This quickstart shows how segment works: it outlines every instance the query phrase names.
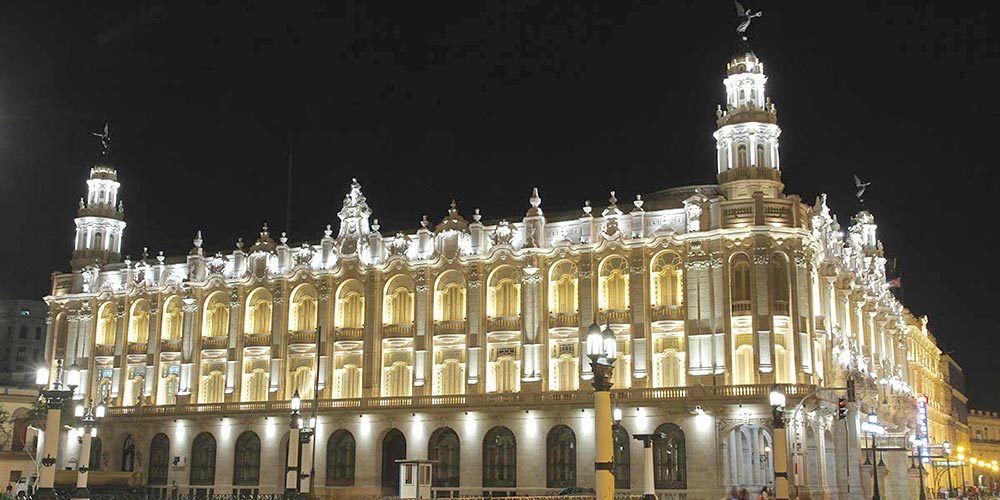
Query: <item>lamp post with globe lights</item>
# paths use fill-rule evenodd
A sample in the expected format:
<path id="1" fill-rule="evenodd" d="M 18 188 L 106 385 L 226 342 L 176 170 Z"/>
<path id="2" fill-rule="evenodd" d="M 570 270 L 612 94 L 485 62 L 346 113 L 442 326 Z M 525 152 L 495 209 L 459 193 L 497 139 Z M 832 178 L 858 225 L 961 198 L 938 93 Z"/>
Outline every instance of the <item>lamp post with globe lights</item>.
<path id="1" fill-rule="evenodd" d="M 55 465 L 57 461 L 61 414 L 64 404 L 72 398 L 76 389 L 80 384 L 80 371 L 74 363 L 68 370 L 63 370 L 63 360 L 57 360 L 55 374 L 50 383 L 50 371 L 44 367 L 38 369 L 36 375 L 36 382 L 40 390 L 40 399 L 44 401 L 47 410 L 46 417 L 45 436 L 43 450 L 39 455 L 44 456 L 40 461 L 42 466 L 39 475 L 39 485 L 35 498 L 55 498 L 55 493 L 54 489 Z"/>
<path id="2" fill-rule="evenodd" d="M 595 404 L 595 487 L 597 500 L 612 500 L 614 496 L 614 469 L 612 427 L 613 423 L 610 390 L 613 384 L 613 371 L 617 353 L 617 340 L 609 325 L 603 331 L 596 322 L 589 327 L 586 344 L 586 353 L 591 362 L 593 375 L 592 382 L 595 392 L 594 398 Z"/>
<path id="3" fill-rule="evenodd" d="M 98 423 L 106 416 L 106 405 L 102 401 L 96 405 L 91 404 L 85 407 L 82 402 L 75 407 L 74 416 L 80 420 L 80 426 L 75 430 L 81 445 L 78 463 L 77 495 L 86 495 L 88 483 L 88 474 L 91 468 L 90 459 L 92 440 L 96 436 Z"/>
<path id="4" fill-rule="evenodd" d="M 301 398 L 297 389 L 291 399 L 290 427 L 287 453 L 285 490 L 286 496 L 293 497 L 299 493 L 300 472 L 299 467 L 299 454 L 301 445 L 300 440 L 300 430 L 302 427 L 302 418 L 299 412 L 301 407 Z"/>
<path id="5" fill-rule="evenodd" d="M 772 411 L 772 426 L 774 433 L 774 492 L 776 500 L 789 500 L 789 487 L 787 465 L 787 432 L 784 420 L 784 413 L 786 401 L 785 395 L 779 386 L 774 385 L 769 394 L 769 401 Z"/>

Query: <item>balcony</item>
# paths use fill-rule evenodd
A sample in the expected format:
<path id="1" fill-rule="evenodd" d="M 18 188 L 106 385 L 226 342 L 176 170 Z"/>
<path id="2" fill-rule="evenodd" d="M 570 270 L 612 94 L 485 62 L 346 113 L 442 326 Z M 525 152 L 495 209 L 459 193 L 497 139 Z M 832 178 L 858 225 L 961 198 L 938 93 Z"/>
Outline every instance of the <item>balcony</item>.
<path id="1" fill-rule="evenodd" d="M 162 339 L 160 345 L 160 352 L 181 352 L 182 348 L 182 339 Z"/>
<path id="2" fill-rule="evenodd" d="M 268 333 L 255 333 L 251 334 L 245 334 L 244 339 L 244 347 L 266 347 L 271 345 L 272 334 Z"/>
<path id="3" fill-rule="evenodd" d="M 793 227 L 800 226 L 802 221 L 808 219 L 801 213 L 801 209 L 795 201 L 786 199 L 768 199 L 764 200 L 740 200 L 723 202 L 721 212 L 721 227 L 726 228 L 739 228 L 757 225 L 765 225 L 773 227 Z M 734 169 L 720 174 L 720 182 L 727 182 L 721 179 L 740 169 Z M 751 169 L 755 171 L 769 171 L 772 169 Z"/>
<path id="4" fill-rule="evenodd" d="M 520 332 L 521 328 L 521 318 L 519 317 L 496 317 L 487 319 L 487 332 Z"/>
<path id="5" fill-rule="evenodd" d="M 96 345 L 94 352 L 95 356 L 114 356 L 115 345 Z"/>
<path id="6" fill-rule="evenodd" d="M 226 349 L 228 346 L 228 336 L 214 336 L 212 337 L 202 337 L 202 349 Z"/>
<path id="7" fill-rule="evenodd" d="M 685 309 L 683 305 L 660 305 L 652 307 L 652 322 L 663 321 L 682 321 L 686 319 Z"/>
<path id="8" fill-rule="evenodd" d="M 750 300 L 733 300 L 732 303 L 732 316 L 751 316 L 752 305 Z"/>
<path id="9" fill-rule="evenodd" d="M 316 330 L 301 330 L 299 331 L 293 331 L 289 332 L 288 343 L 289 345 L 304 344 L 315 344 L 317 339 Z M 338 336 L 341 335 L 341 329 L 337 329 Z"/>
<path id="10" fill-rule="evenodd" d="M 627 310 L 603 310 L 598 313 L 598 323 L 601 324 L 627 325 L 631 324 L 632 315 L 631 314 L 631 310 L 625 309 Z"/>
<path id="11" fill-rule="evenodd" d="M 129 342 L 127 346 L 127 354 L 146 354 L 148 350 L 148 343 L 144 342 Z"/>
<path id="12" fill-rule="evenodd" d="M 773 300 L 773 314 L 778 315 L 789 315 L 789 302 L 786 300 Z"/>
<path id="13" fill-rule="evenodd" d="M 335 340 L 362 340 L 364 336 L 364 327 L 335 327 Z M 312 342 L 316 342 L 314 338 Z"/>
<path id="14" fill-rule="evenodd" d="M 382 334 L 383 338 L 412 337 L 414 328 L 413 323 L 408 323 L 404 324 L 389 324 L 383 325 Z"/>
<path id="15" fill-rule="evenodd" d="M 447 321 L 436 321 L 434 324 L 434 335 L 443 334 L 465 334 L 467 330 L 465 320 L 449 320 Z"/>
<path id="16" fill-rule="evenodd" d="M 557 313 L 550 313 L 549 318 L 549 328 L 579 328 L 579 312 L 567 313 L 555 312 Z"/>

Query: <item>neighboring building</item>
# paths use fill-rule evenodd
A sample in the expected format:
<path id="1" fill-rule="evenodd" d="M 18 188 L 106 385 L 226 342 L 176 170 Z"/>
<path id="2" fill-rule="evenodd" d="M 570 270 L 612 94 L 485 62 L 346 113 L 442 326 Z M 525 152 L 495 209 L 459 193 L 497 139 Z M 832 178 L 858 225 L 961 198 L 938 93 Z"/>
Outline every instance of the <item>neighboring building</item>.
<path id="1" fill-rule="evenodd" d="M 36 469 L 34 459 L 38 433 L 28 427 L 28 421 L 29 413 L 39 394 L 37 389 L 32 389 L 5 387 L 0 387 L 0 407 L 6 412 L 8 419 L 0 428 L 0 491 L 4 491 L 8 483 L 16 482 L 22 475 L 36 475 Z"/>
<path id="2" fill-rule="evenodd" d="M 667 438 L 655 446 L 654 482 L 658 490 L 714 499 L 731 486 L 758 489 L 774 480 L 769 389 L 778 383 L 788 395 L 790 469 L 800 497 L 834 498 L 849 491 L 871 493 L 870 469 L 862 466 L 860 418 L 876 412 L 889 431 L 884 447 L 890 474 L 882 484 L 895 499 L 912 496 L 905 432 L 913 428 L 914 396 L 905 338 L 914 321 L 886 284 L 885 259 L 873 214 L 861 210 L 843 230 L 821 195 L 812 206 L 785 192 L 781 177 L 776 108 L 765 93 L 764 65 L 744 44 L 726 65 L 726 104 L 716 111 L 717 184 L 661 189 L 621 204 L 614 191 L 606 205 L 548 213 L 537 190 L 531 193 L 526 214 L 486 223 L 477 208 L 468 222 L 454 202 L 438 225 L 424 217 L 417 229 L 382 234 L 358 182 L 353 181 L 341 207 L 337 234 L 329 225 L 321 239 L 291 246 L 284 234 L 275 242 L 265 225 L 254 245 L 206 256 L 200 230 L 188 256 L 119 261 L 125 221 L 118 199 L 117 171 L 106 156 L 91 171 L 86 202 L 81 202 L 71 273 L 54 273 L 50 297 L 52 356 L 85 370 L 79 397 L 108 400 L 112 407 L 99 435 L 111 469 L 139 468 L 150 486 L 188 490 L 281 492 L 284 487 L 289 400 L 293 393 L 319 400 L 315 485 L 338 495 L 394 493 L 399 480 L 396 458 L 437 459 L 433 483 L 438 492 L 467 494 L 540 493 L 593 485 L 594 425 L 590 366 L 581 341 L 592 323 L 611 326 L 619 340 L 613 397 L 625 417 L 615 429 L 618 489 L 641 494 L 643 452 L 630 433 L 661 431 Z M 858 399 L 848 419 L 839 423 L 834 413 L 847 379 L 856 380 Z M 920 376 L 941 400 L 947 392 L 932 362 L 921 363 Z M 60 468 L 77 454 L 75 440 L 66 440 L 59 455 Z M 802 412 L 793 409 L 817 388 L 832 388 L 804 401 Z M 937 356 L 930 336 L 919 348 Z"/>
<path id="3" fill-rule="evenodd" d="M 45 363 L 46 322 L 48 315 L 48 307 L 43 301 L 15 299 L 13 300 L 0 300 L 0 386 L 11 386 L 30 387 L 34 386 L 36 369 Z"/>
<path id="4" fill-rule="evenodd" d="M 992 471 L 991 466 L 1000 463 L 1000 413 L 973 409 L 969 411 L 969 423 L 971 447 L 969 449 L 969 457 L 984 462 L 989 466 L 976 465 L 971 467 L 968 473 L 973 477 L 973 483 L 987 485 L 1000 478 L 1000 473 Z"/>

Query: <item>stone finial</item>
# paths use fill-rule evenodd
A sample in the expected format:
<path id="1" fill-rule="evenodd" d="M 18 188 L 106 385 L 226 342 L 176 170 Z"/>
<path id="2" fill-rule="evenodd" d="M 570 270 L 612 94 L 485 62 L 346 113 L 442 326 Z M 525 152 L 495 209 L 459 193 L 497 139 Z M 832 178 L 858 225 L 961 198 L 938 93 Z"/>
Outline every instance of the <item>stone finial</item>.
<path id="1" fill-rule="evenodd" d="M 279 238 L 280 243 L 283 245 L 284 245 L 288 242 L 287 233 L 283 231 L 281 234 L 281 236 Z"/>
<path id="2" fill-rule="evenodd" d="M 479 208 L 475 208 L 474 210 L 473 219 L 478 224 L 481 220 L 482 216 Z"/>
<path id="3" fill-rule="evenodd" d="M 203 237 L 202 232 L 199 228 L 196 233 L 193 239 L 193 248 L 191 252 L 192 255 L 202 255 Z"/>
<path id="4" fill-rule="evenodd" d="M 331 224 L 327 224 L 323 232 L 325 238 L 331 238 L 332 236 L 332 228 Z"/>
<path id="5" fill-rule="evenodd" d="M 157 262 L 162 265 L 164 263 L 165 259 L 164 251 L 160 250 L 157 255 L 156 258 Z"/>
<path id="6" fill-rule="evenodd" d="M 377 218 L 373 220 L 372 229 L 373 231 L 378 232 L 380 229 L 379 218 L 378 220 Z"/>
<path id="7" fill-rule="evenodd" d="M 236 244 L 236 247 L 238 251 L 242 251 L 245 245 L 242 237 L 238 237 Z"/>
<path id="8" fill-rule="evenodd" d="M 636 210 L 641 211 L 643 206 L 644 202 L 641 197 L 641 194 L 636 194 L 636 198 L 633 202 L 633 204 L 636 209 Z"/>
<path id="9" fill-rule="evenodd" d="M 542 200 L 539 194 L 537 186 L 532 189 L 531 195 L 529 198 L 529 202 L 531 206 L 527 213 L 528 217 L 538 216 L 542 215 L 542 210 L 539 208 Z"/>
<path id="10" fill-rule="evenodd" d="M 79 200 L 79 209 L 81 209 L 81 210 L 85 208 L 85 204 L 84 199 L 82 196 Z"/>
<path id="11" fill-rule="evenodd" d="M 611 189 L 610 193 L 609 204 L 610 207 L 616 207 L 617 200 L 616 195 L 616 191 Z"/>
<path id="12" fill-rule="evenodd" d="M 148 251 L 148 247 L 144 246 L 141 255 L 140 261 L 145 261 L 148 257 L 149 256 Z"/>
<path id="13" fill-rule="evenodd" d="M 428 229 L 430 224 L 429 220 L 427 215 L 423 215 L 420 224 L 423 229 Z"/>
<path id="14" fill-rule="evenodd" d="M 592 208 L 590 200 L 585 200 L 583 208 L 584 217 L 591 217 Z"/>

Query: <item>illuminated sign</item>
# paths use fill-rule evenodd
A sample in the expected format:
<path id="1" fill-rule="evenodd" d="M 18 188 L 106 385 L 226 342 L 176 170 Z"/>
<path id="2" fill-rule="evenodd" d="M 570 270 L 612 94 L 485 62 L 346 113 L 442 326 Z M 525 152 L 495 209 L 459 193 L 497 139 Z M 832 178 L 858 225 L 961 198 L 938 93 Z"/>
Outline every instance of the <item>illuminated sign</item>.
<path id="1" fill-rule="evenodd" d="M 928 445 L 929 440 L 927 407 L 928 399 L 925 395 L 921 394 L 916 397 L 917 409 L 917 436 L 914 442 L 919 444 L 919 451 L 922 463 L 930 463 L 930 451 Z"/>

